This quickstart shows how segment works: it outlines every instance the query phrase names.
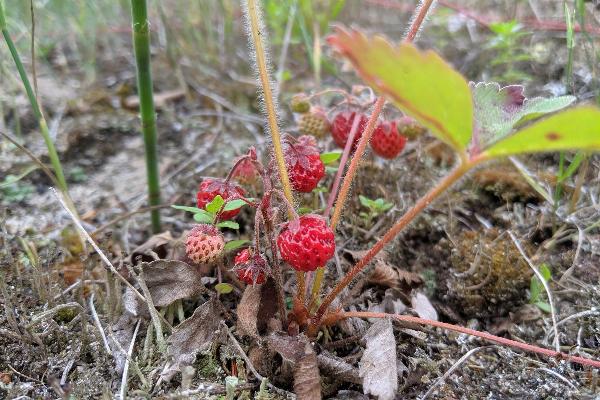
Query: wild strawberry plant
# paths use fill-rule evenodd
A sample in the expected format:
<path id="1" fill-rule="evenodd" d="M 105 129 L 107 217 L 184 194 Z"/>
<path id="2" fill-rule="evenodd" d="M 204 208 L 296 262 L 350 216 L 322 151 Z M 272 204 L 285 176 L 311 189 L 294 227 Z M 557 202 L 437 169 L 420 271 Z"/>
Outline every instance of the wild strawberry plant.
<path id="1" fill-rule="evenodd" d="M 527 99 L 523 87 L 517 85 L 502 87 L 495 83 L 470 83 L 433 51 L 422 51 L 410 43 L 414 38 L 431 2 L 424 2 L 404 42 L 396 46 L 379 36 L 369 37 L 358 31 L 339 28 L 328 40 L 329 45 L 352 63 L 359 76 L 380 96 L 361 104 L 358 97 L 335 89 L 345 100 L 329 110 L 312 103 L 320 94 L 294 96 L 291 107 L 299 116 L 299 129 L 303 135 L 297 138 L 280 134 L 277 119 L 277 112 L 270 87 L 261 23 L 256 3 L 250 0 L 246 9 L 273 145 L 273 154 L 264 165 L 253 149 L 237 160 L 226 178 L 207 178 L 199 185 L 197 208 L 177 207 L 194 212 L 196 221 L 201 222 L 188 234 L 187 245 L 188 258 L 197 263 L 211 262 L 229 249 L 218 228 L 237 228 L 237 224 L 223 225 L 238 214 L 240 206 L 247 204 L 255 210 L 253 245 L 237 254 L 230 267 L 241 281 L 253 287 L 274 282 L 281 328 L 292 335 L 302 333 L 314 340 L 322 328 L 346 318 L 385 318 L 439 327 L 480 337 L 486 340 L 550 356 L 556 356 L 585 365 L 600 367 L 600 362 L 545 349 L 462 327 L 410 316 L 368 312 L 349 312 L 333 307 L 333 302 L 361 271 L 367 268 L 376 255 L 425 209 L 471 170 L 490 160 L 527 153 L 572 150 L 594 151 L 600 149 L 600 109 L 590 106 L 579 106 L 563 110 L 576 100 L 572 96 Z M 453 150 L 456 155 L 456 166 L 409 209 L 322 298 L 321 291 L 324 272 L 335 253 L 335 230 L 342 216 L 352 181 L 359 171 L 359 164 L 369 142 L 374 153 L 385 159 L 397 157 L 407 142 L 423 134 L 426 130 Z M 322 216 L 312 211 L 299 216 L 295 205 L 306 198 L 306 194 L 315 191 L 325 175 L 325 160 L 340 157 L 319 154 L 318 139 L 327 133 L 343 149 L 337 174 L 329 190 L 329 199 Z M 248 175 L 261 177 L 262 189 L 256 199 L 245 199 L 245 190 L 230 180 L 239 175 L 242 165 Z M 282 268 L 291 267 L 296 273 L 295 295 L 290 310 L 286 306 Z M 390 121 L 379 118 L 387 99 L 404 115 Z M 309 291 L 306 285 L 312 280 L 313 284 Z"/>

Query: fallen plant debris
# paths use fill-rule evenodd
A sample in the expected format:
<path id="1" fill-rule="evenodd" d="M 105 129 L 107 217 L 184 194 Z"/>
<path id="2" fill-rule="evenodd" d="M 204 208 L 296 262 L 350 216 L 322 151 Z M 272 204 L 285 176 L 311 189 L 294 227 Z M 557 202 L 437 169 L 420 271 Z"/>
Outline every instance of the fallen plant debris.
<path id="1" fill-rule="evenodd" d="M 223 1 L 184 6 L 176 0 L 147 5 L 145 0 L 131 0 L 132 27 L 127 29 L 127 52 L 114 51 L 94 24 L 94 45 L 53 43 L 36 35 L 36 10 L 55 7 L 31 1 L 31 83 L 20 56 L 24 28 L 4 11 L 23 17 L 23 9 L 0 0 L 0 30 L 28 97 L 17 96 L 22 87 L 11 80 L 0 98 L 0 132 L 10 143 L 0 143 L 1 165 L 11 173 L 0 185 L 0 223 L 0 355 L 0 398 L 253 398 L 262 399 L 379 398 L 592 398 L 597 395 L 596 374 L 600 368 L 599 331 L 595 310 L 598 288 L 597 204 L 600 109 L 592 102 L 599 84 L 592 65 L 596 50 L 585 29 L 593 18 L 584 0 L 559 8 L 567 20 L 565 66 L 542 73 L 535 50 L 517 60 L 495 60 L 480 66 L 486 48 L 503 48 L 507 54 L 524 54 L 522 26 L 513 21 L 495 29 L 496 36 L 483 38 L 463 18 L 434 12 L 435 0 L 420 0 L 401 40 L 367 32 L 397 32 L 384 14 L 374 29 L 353 22 L 371 19 L 364 5 L 336 2 Z M 101 68 L 71 76 L 102 87 L 92 101 L 60 106 L 49 101 L 37 79 L 69 70 L 78 46 L 102 58 Z M 139 111 L 139 121 L 101 120 L 99 132 L 61 137 L 61 123 L 85 113 L 107 115 L 113 109 Z M 272 79 L 269 51 L 281 45 L 276 81 Z M 45 155 L 30 133 L 40 128 L 52 168 L 47 168 Z M 581 29 L 582 55 L 574 58 L 574 20 Z M 528 86 L 505 80 L 507 75 L 532 77 Z M 90 21 L 81 21 L 80 33 L 98 16 L 82 5 Z M 542 13 L 536 1 L 514 8 Z M 250 46 L 235 47 L 245 29 Z M 13 72 L 3 60 L 0 75 L 12 77 Z M 330 24 L 336 18 L 361 29 Z M 41 74 L 35 61 L 44 50 Z M 257 82 L 245 77 L 253 66 Z M 510 74 L 496 74 L 508 62 Z M 201 49 L 202 62 L 189 56 Z M 502 36 L 511 41 L 490 46 Z M 422 31 L 425 20 L 436 29 Z M 115 60 L 105 59 L 108 45 Z"/>

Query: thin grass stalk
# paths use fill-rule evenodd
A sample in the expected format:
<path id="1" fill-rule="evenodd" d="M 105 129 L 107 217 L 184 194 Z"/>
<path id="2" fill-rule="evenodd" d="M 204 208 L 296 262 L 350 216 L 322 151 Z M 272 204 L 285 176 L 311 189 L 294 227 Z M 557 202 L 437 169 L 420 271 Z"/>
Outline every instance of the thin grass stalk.
<path id="1" fill-rule="evenodd" d="M 160 206 L 160 186 L 159 179 L 156 122 L 156 116 L 154 104 L 151 68 L 150 61 L 150 33 L 146 0 L 131 0 L 133 41 L 136 62 L 138 94 L 140 101 L 140 109 L 141 127 L 144 138 L 148 189 L 149 206 Z M 152 232 L 157 233 L 161 231 L 160 214 L 160 209 L 152 209 L 151 214 Z"/>
<path id="2" fill-rule="evenodd" d="M 3 0 L 0 0 L 0 29 L 7 45 L 19 74 L 35 117 L 38 122 L 39 128 L 47 148 L 49 157 L 58 183 L 59 188 L 68 198 L 68 188 L 60 160 L 54 144 L 51 138 L 46 120 L 42 112 L 33 89 L 15 45 L 8 31 Z"/>

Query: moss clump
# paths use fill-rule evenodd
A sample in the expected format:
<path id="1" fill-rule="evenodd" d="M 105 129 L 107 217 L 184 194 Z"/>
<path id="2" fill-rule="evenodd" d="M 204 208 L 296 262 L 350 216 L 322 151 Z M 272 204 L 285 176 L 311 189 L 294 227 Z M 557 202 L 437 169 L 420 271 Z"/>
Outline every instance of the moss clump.
<path id="1" fill-rule="evenodd" d="M 452 246 L 450 260 L 452 269 L 446 281 L 448 291 L 444 297 L 448 300 L 457 305 L 462 314 L 469 317 L 492 317 L 501 316 L 524 303 L 527 298 L 527 290 L 532 272 L 510 238 L 506 233 L 502 234 L 496 229 L 491 229 L 484 232 L 467 231 L 454 238 Z M 525 243 L 525 251 L 529 251 Z"/>
<path id="2" fill-rule="evenodd" d="M 78 310 L 72 307 L 67 307 L 69 308 L 63 308 L 57 311 L 53 319 L 58 323 L 67 323 L 71 321 L 75 318 L 78 313 Z"/>

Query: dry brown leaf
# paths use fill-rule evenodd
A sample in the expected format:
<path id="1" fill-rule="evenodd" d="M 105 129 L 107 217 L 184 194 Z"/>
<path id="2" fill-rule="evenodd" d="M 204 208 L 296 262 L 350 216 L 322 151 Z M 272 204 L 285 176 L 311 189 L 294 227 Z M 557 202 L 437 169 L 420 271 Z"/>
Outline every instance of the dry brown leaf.
<path id="1" fill-rule="evenodd" d="M 198 268 L 181 261 L 169 260 L 157 260 L 149 263 L 144 262 L 139 266 L 143 270 L 144 280 L 151 294 L 153 302 L 156 307 L 161 307 L 169 305 L 177 300 L 194 297 L 208 290 L 204 286 L 201 281 L 202 276 Z M 127 288 L 124 295 L 124 303 L 127 310 L 134 315 L 139 315 L 147 311 L 147 306 L 141 303 L 133 294 L 132 290 Z"/>
<path id="2" fill-rule="evenodd" d="M 197 308 L 192 316 L 184 321 L 175 328 L 167 341 L 167 351 L 170 361 L 163 370 L 162 375 L 167 378 L 184 366 L 193 364 L 198 353 L 209 350 L 219 330 L 221 315 L 220 309 L 213 298 Z"/>
<path id="3" fill-rule="evenodd" d="M 322 398 L 320 377 L 316 354 L 311 344 L 306 340 L 304 343 L 304 349 L 303 353 L 295 366 L 294 373 L 294 391 L 298 400 L 319 400 Z"/>
<path id="4" fill-rule="evenodd" d="M 154 253 L 160 258 L 167 258 L 170 246 L 174 241 L 174 240 L 169 230 L 161 233 L 153 235 L 145 242 L 133 250 L 130 256 L 126 261 L 133 265 L 137 264 L 140 257 L 142 262 L 150 262 L 155 260 Z"/>
<path id="5" fill-rule="evenodd" d="M 269 321 L 276 316 L 277 310 L 277 294 L 274 281 L 270 278 L 263 285 L 247 286 L 237 308 L 237 314 L 238 320 L 237 327 L 241 333 L 256 338 L 268 331 Z"/>
<path id="6" fill-rule="evenodd" d="M 365 394 L 371 394 L 381 400 L 395 399 L 398 383 L 396 346 L 391 319 L 386 318 L 378 321 L 370 327 L 363 338 L 366 344 L 366 348 L 359 364 L 359 373 L 362 378 L 363 390 Z"/>
<path id="7" fill-rule="evenodd" d="M 336 380 L 346 382 L 357 384 L 362 384 L 362 380 L 357 369 L 353 366 L 342 359 L 332 354 L 325 350 L 323 350 L 317 357 L 319 368 L 327 376 Z"/>
<path id="8" fill-rule="evenodd" d="M 428 298 L 423 294 L 419 292 L 415 292 L 411 298 L 411 303 L 412 307 L 416 312 L 420 318 L 431 320 L 438 320 L 438 316 L 437 312 L 433 306 Z"/>
<path id="9" fill-rule="evenodd" d="M 402 269 L 398 269 L 398 278 L 401 284 L 402 284 L 408 288 L 414 288 L 419 286 L 423 284 L 423 278 L 419 274 L 409 271 Z"/>
<path id="10" fill-rule="evenodd" d="M 382 286 L 390 288 L 399 288 L 399 282 L 398 271 L 383 260 L 379 259 L 375 261 L 375 266 L 370 274 L 368 279 L 368 283 Z"/>
<path id="11" fill-rule="evenodd" d="M 299 338 L 299 336 L 290 336 L 286 334 L 276 333 L 272 333 L 267 338 L 267 344 L 270 349 L 280 354 L 283 359 L 292 363 L 298 362 L 304 353 L 304 347 L 302 342 Z"/>

